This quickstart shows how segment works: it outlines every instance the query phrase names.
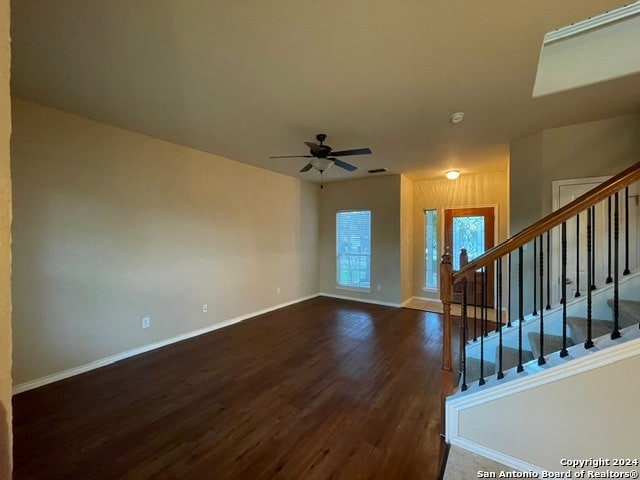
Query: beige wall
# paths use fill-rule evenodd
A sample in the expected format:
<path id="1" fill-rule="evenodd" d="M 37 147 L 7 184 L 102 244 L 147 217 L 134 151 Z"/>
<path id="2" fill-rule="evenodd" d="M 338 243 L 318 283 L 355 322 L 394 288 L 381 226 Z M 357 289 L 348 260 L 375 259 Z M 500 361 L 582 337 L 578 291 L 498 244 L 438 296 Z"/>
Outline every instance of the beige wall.
<path id="1" fill-rule="evenodd" d="M 640 160 L 640 115 L 637 114 L 544 130 L 511 143 L 510 180 L 511 184 L 510 197 L 510 234 L 514 235 L 529 225 L 540 219 L 552 211 L 552 182 L 556 180 L 613 175 Z M 523 275 L 525 292 L 531 288 L 533 257 L 533 247 L 529 244 L 524 247 L 525 254 Z M 533 307 L 531 298 L 525 295 L 524 312 L 531 312 Z"/>
<path id="2" fill-rule="evenodd" d="M 11 478 L 12 450 L 11 404 L 12 384 L 11 370 L 12 362 L 11 317 L 11 213 L 11 188 L 9 143 L 11 131 L 10 100 L 9 88 L 10 66 L 10 48 L 9 31 L 10 17 L 8 1 L 1 1 L 0 6 L 0 233 L 0 369 L 0 478 Z"/>
<path id="3" fill-rule="evenodd" d="M 438 233 L 441 251 L 443 254 L 444 234 L 444 209 L 449 208 L 472 206 L 497 206 L 497 229 L 496 244 L 507 238 L 509 212 L 508 201 L 508 172 L 504 171 L 472 175 L 461 175 L 455 182 L 444 178 L 420 181 L 414 182 L 414 253 L 413 264 L 414 272 L 413 276 L 414 280 L 413 296 L 432 298 L 439 298 L 439 292 L 424 291 L 425 281 L 425 266 L 424 262 L 425 242 L 424 236 L 425 230 L 424 209 L 437 209 L 438 215 Z"/>
<path id="4" fill-rule="evenodd" d="M 401 196 L 399 175 L 387 175 L 365 179 L 332 183 L 325 186 L 320 192 L 320 291 L 327 294 L 350 297 L 367 301 L 399 304 L 401 300 L 400 208 Z M 371 292 L 367 293 L 350 291 L 336 288 L 335 222 L 336 213 L 341 210 L 372 210 L 371 281 Z"/>
<path id="5" fill-rule="evenodd" d="M 612 175 L 640 160 L 640 115 L 636 114 L 545 130 L 511 143 L 510 179 L 511 185 L 510 200 L 511 234 L 514 234 L 552 211 L 552 181 L 557 180 Z"/>
<path id="6" fill-rule="evenodd" d="M 14 383 L 26 382 L 257 311 L 318 293 L 318 187 L 299 180 L 15 99 L 12 150 L 14 193 Z M 141 317 L 151 316 L 152 328 L 141 330 Z M 202 304 L 208 304 L 208 313 L 202 313 Z"/>

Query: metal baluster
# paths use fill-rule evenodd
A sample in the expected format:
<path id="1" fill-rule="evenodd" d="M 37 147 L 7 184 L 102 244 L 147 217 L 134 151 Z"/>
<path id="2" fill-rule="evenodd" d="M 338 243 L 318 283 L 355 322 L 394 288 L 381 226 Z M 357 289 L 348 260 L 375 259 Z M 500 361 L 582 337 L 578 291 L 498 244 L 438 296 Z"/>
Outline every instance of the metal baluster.
<path id="1" fill-rule="evenodd" d="M 537 304 L 537 278 L 536 274 L 537 266 L 537 242 L 534 237 L 533 244 L 534 249 L 533 254 L 533 310 L 532 315 L 536 316 L 537 314 L 536 308 Z"/>
<path id="2" fill-rule="evenodd" d="M 483 331 L 485 337 L 488 337 L 488 300 L 487 302 L 488 296 L 488 268 L 483 266 L 483 274 L 482 278 L 483 286 L 482 305 L 481 309 L 483 314 L 484 329 Z"/>
<path id="3" fill-rule="evenodd" d="M 473 341 L 477 343 L 477 302 L 478 304 L 477 297 L 477 275 L 475 271 L 474 273 L 474 278 L 473 282 L 474 286 L 473 291 L 474 313 L 474 336 Z"/>
<path id="4" fill-rule="evenodd" d="M 580 213 L 576 217 L 576 288 L 575 297 L 581 297 L 580 288 L 579 264 L 580 254 L 579 256 L 580 250 Z"/>
<path id="5" fill-rule="evenodd" d="M 539 236 L 540 246 L 540 273 L 539 277 L 540 287 L 540 355 L 538 359 L 538 365 L 542 365 L 546 363 L 546 361 L 544 358 L 544 321 L 543 298 L 543 283 L 544 275 L 543 242 L 543 236 L 541 235 Z M 535 238 L 534 241 L 535 244 Z"/>
<path id="6" fill-rule="evenodd" d="M 562 299 L 566 298 L 566 276 L 567 254 L 566 222 L 563 222 L 561 228 L 561 281 Z M 560 353 L 560 357 L 564 357 L 568 355 L 567 346 L 567 309 L 566 302 L 562 301 L 562 327 L 563 347 Z"/>
<path id="7" fill-rule="evenodd" d="M 508 303 L 507 324 L 507 328 L 512 326 L 511 318 L 512 298 L 512 292 L 511 279 L 512 279 L 511 260 L 512 256 L 510 251 L 508 257 Z"/>
<path id="8" fill-rule="evenodd" d="M 462 282 L 463 287 L 462 310 L 462 326 L 463 324 L 462 333 L 461 357 L 462 379 L 462 391 L 467 390 L 466 375 L 466 354 L 467 332 L 467 279 L 463 277 Z"/>
<path id="9" fill-rule="evenodd" d="M 629 187 L 626 187 L 625 190 L 625 268 L 622 275 L 627 275 L 631 273 L 629 267 Z"/>
<path id="10" fill-rule="evenodd" d="M 591 207 L 587 211 L 587 338 L 585 342 L 584 347 L 588 349 L 594 346 L 592 339 L 592 294 L 590 286 L 592 283 L 592 257 L 591 253 L 592 249 L 592 222 Z"/>
<path id="11" fill-rule="evenodd" d="M 518 340 L 518 363 L 517 372 L 523 372 L 522 357 L 522 326 L 524 321 L 523 306 L 523 247 L 521 246 L 518 251 L 518 297 L 519 303 L 518 307 L 519 311 Z"/>
<path id="12" fill-rule="evenodd" d="M 498 367 L 497 379 L 501 379 L 504 378 L 503 367 L 503 339 L 502 316 L 502 258 L 497 259 L 497 278 L 498 282 L 497 299 L 497 326 L 499 334 Z"/>
<path id="13" fill-rule="evenodd" d="M 591 222 L 591 280 L 589 284 L 591 290 L 596 289 L 596 255 L 595 251 L 596 247 L 596 214 L 595 216 L 596 206 L 594 205 L 590 208 Z"/>
<path id="14" fill-rule="evenodd" d="M 607 214 L 608 222 L 608 244 L 607 242 L 608 248 L 608 274 L 606 280 L 607 284 L 614 282 L 611 275 L 612 257 L 612 233 L 611 206 L 612 199 L 610 195 L 607 200 L 608 210 L 608 216 Z"/>
<path id="15" fill-rule="evenodd" d="M 499 265 L 497 260 L 495 264 L 498 270 L 496 274 L 496 281 L 497 285 L 496 296 L 496 305 L 494 310 L 496 323 L 495 333 L 501 332 L 502 323 L 497 321 L 499 317 L 501 320 L 501 306 L 502 294 L 501 287 L 502 279 L 501 262 L 501 258 Z"/>
<path id="16" fill-rule="evenodd" d="M 546 309 L 549 310 L 551 309 L 550 302 L 551 304 L 551 297 L 550 278 L 551 274 L 550 261 L 551 256 L 550 239 L 550 231 L 547 231 L 546 238 L 546 244 L 547 258 L 546 256 L 547 264 L 547 274 L 546 278 L 547 280 L 546 284 L 547 292 L 547 300 Z"/>
<path id="17" fill-rule="evenodd" d="M 484 373 L 484 340 L 486 329 L 486 321 L 484 318 L 485 305 L 484 298 L 485 283 L 484 280 L 485 267 L 482 267 L 483 276 L 482 285 L 482 296 L 481 315 L 482 319 L 481 324 L 480 347 L 480 372 L 479 385 L 481 386 L 485 384 Z"/>
<path id="18" fill-rule="evenodd" d="M 615 339 L 620 337 L 619 326 L 619 194 L 617 191 L 614 196 L 614 273 L 614 284 L 613 301 L 614 305 L 613 309 L 614 323 L 614 328 L 611 334 L 611 339 Z"/>

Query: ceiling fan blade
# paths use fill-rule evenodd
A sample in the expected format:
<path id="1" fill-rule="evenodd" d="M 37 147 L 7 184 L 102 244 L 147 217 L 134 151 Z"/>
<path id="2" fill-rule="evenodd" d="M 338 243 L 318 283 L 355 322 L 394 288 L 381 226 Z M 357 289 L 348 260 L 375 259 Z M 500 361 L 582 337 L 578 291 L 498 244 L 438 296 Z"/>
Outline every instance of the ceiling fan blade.
<path id="1" fill-rule="evenodd" d="M 282 158 L 313 158 L 313 156 L 311 155 L 289 155 L 285 156 L 272 156 L 268 157 L 271 159 Z"/>
<path id="2" fill-rule="evenodd" d="M 303 142 L 313 151 L 320 151 L 322 150 L 320 146 L 314 143 L 310 142 Z"/>
<path id="3" fill-rule="evenodd" d="M 330 158 L 330 160 L 333 160 L 334 164 L 346 170 L 350 171 L 354 171 L 358 168 L 357 167 L 341 160 L 336 158 Z"/>
<path id="4" fill-rule="evenodd" d="M 373 152 L 368 148 L 362 148 L 358 149 L 354 149 L 335 152 L 331 152 L 332 157 L 333 156 L 346 156 L 357 155 L 370 154 Z"/>
<path id="5" fill-rule="evenodd" d="M 309 163 L 303 167 L 299 172 L 306 172 L 312 168 L 312 164 L 310 163 Z"/>

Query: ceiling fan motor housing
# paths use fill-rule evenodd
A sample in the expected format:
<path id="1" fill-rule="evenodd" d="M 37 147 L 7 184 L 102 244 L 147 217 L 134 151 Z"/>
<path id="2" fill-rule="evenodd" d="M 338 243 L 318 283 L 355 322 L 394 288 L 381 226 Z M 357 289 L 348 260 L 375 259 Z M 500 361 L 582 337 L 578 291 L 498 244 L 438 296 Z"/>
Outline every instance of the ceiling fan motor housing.
<path id="1" fill-rule="evenodd" d="M 314 149 L 310 149 L 310 153 L 314 156 L 318 158 L 327 158 L 330 154 L 332 150 L 330 146 L 326 145 L 319 145 L 320 148 L 315 150 Z"/>

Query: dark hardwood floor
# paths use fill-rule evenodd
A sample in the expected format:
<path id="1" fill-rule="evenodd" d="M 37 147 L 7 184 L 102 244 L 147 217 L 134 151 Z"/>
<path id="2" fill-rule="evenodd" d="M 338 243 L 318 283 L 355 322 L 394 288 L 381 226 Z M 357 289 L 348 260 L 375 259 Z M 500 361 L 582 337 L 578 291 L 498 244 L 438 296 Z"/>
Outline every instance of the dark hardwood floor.
<path id="1" fill-rule="evenodd" d="M 440 437 L 440 411 L 442 320 L 439 314 L 318 297 L 253 319 L 15 396 L 14 401 L 14 479 L 349 479 L 437 479 L 444 447 Z"/>

